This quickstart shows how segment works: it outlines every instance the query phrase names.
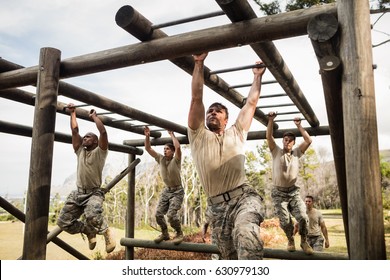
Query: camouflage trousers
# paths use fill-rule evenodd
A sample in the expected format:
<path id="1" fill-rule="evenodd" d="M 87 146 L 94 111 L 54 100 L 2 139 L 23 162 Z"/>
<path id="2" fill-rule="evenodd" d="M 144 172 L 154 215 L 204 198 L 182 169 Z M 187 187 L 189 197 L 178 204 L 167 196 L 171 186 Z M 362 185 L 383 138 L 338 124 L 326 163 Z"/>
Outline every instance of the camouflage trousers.
<path id="1" fill-rule="evenodd" d="M 156 211 L 155 215 L 157 224 L 161 227 L 162 231 L 167 231 L 168 229 L 167 223 L 165 217 L 167 214 L 168 221 L 172 228 L 177 232 L 181 232 L 181 223 L 179 217 L 178 212 L 182 206 L 183 201 L 184 197 L 184 190 L 180 185 L 179 187 L 173 188 L 165 187 L 161 194 Z"/>
<path id="2" fill-rule="evenodd" d="M 258 260 L 263 258 L 263 242 L 260 237 L 260 223 L 264 220 L 263 213 L 262 198 L 254 189 L 249 186 L 243 186 L 244 193 L 227 201 L 215 204 L 209 204 L 207 209 L 212 231 L 212 240 L 217 246 L 220 252 L 220 259 L 231 260 Z"/>
<path id="3" fill-rule="evenodd" d="M 319 235 L 320 236 L 312 236 L 308 235 L 307 238 L 307 240 L 309 244 L 313 249 L 315 251 L 323 251 L 323 246 L 324 240 L 323 236 Z"/>
<path id="4" fill-rule="evenodd" d="M 206 222 L 208 225 L 211 225 L 210 228 L 211 233 L 210 235 L 211 243 L 214 245 L 216 245 L 215 237 L 213 237 L 213 233 L 212 226 L 211 222 L 212 218 L 211 207 L 207 207 L 206 210 L 205 216 Z M 214 260 L 220 260 L 221 258 L 220 254 L 211 254 L 211 259 Z"/>
<path id="5" fill-rule="evenodd" d="M 292 215 L 298 223 L 298 231 L 304 241 L 305 240 L 308 232 L 308 217 L 306 213 L 306 207 L 303 201 L 300 196 L 300 189 L 301 188 L 297 187 L 289 192 L 284 192 L 280 191 L 276 188 L 272 189 L 271 195 L 274 208 L 275 214 L 279 219 L 280 225 L 287 237 L 289 239 L 293 237 L 294 223 L 292 219 Z"/>
<path id="6" fill-rule="evenodd" d="M 104 192 L 99 189 L 91 193 L 87 194 L 80 193 L 76 190 L 71 192 L 67 198 L 65 204 L 60 213 L 57 224 L 61 229 L 71 234 L 82 233 L 87 235 L 94 234 L 102 234 L 107 230 L 108 226 L 103 214 Z M 83 215 L 82 219 L 79 218 Z"/>

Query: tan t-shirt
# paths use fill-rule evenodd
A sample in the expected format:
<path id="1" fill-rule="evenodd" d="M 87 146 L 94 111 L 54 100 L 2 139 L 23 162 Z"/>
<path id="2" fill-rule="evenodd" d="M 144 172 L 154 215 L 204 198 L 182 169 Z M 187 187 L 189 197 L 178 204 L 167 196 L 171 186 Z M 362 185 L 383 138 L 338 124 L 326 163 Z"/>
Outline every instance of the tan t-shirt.
<path id="1" fill-rule="evenodd" d="M 181 160 L 176 159 L 174 156 L 172 160 L 169 160 L 161 154 L 158 154 L 156 158 L 155 159 L 158 163 L 160 166 L 160 173 L 163 180 L 166 186 L 171 187 L 177 186 L 181 185 L 181 173 L 180 175 L 181 167 Z"/>
<path id="2" fill-rule="evenodd" d="M 323 222 L 323 218 L 322 213 L 318 210 L 314 208 L 312 208 L 311 211 L 306 211 L 307 214 L 309 219 L 308 234 L 310 236 L 318 236 L 322 235 L 320 224 Z"/>
<path id="3" fill-rule="evenodd" d="M 272 177 L 273 185 L 279 187 L 283 187 L 287 188 L 292 186 L 296 183 L 299 171 L 299 158 L 303 155 L 299 147 L 293 149 L 291 154 L 284 153 L 283 149 L 278 146 L 276 146 L 271 153 L 273 158 L 273 168 Z"/>
<path id="4" fill-rule="evenodd" d="M 231 190 L 245 183 L 246 179 L 244 166 L 245 158 L 244 146 L 247 135 L 238 123 L 235 124 L 224 132 L 221 136 L 207 129 L 203 122 L 197 130 L 188 129 L 188 136 L 191 149 L 191 153 L 199 175 L 202 186 L 203 185 L 206 195 L 210 197 L 218 195 Z"/>
<path id="5" fill-rule="evenodd" d="M 89 189 L 101 186 L 102 182 L 102 172 L 108 152 L 108 150 L 102 150 L 99 146 L 94 149 L 90 151 L 85 150 L 81 145 L 80 148 L 76 151 L 77 159 L 77 186 L 82 188 Z"/>

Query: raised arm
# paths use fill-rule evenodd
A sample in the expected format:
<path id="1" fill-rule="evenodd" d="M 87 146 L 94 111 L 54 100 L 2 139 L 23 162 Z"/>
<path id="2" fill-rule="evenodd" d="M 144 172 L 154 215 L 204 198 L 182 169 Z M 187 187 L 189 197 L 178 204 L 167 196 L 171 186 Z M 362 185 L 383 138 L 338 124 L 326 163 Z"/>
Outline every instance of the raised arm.
<path id="1" fill-rule="evenodd" d="M 70 113 L 70 124 L 72 135 L 72 144 L 74 151 L 77 151 L 82 144 L 82 138 L 79 134 L 79 129 L 76 116 L 76 110 L 73 103 L 69 103 L 67 109 Z"/>
<path id="2" fill-rule="evenodd" d="M 304 140 L 299 146 L 300 149 L 302 153 L 306 153 L 305 152 L 308 148 L 312 142 L 312 140 L 310 136 L 306 130 L 302 127 L 301 123 L 301 119 L 298 117 L 296 118 L 294 118 L 294 122 L 301 134 Z"/>
<path id="3" fill-rule="evenodd" d="M 145 148 L 148 153 L 154 158 L 157 158 L 158 155 L 156 151 L 151 147 L 150 138 L 150 130 L 148 126 L 146 126 L 144 127 L 145 141 Z"/>
<path id="4" fill-rule="evenodd" d="M 103 123 L 97 115 L 96 111 L 93 108 L 90 112 L 89 116 L 95 123 L 98 130 L 100 134 L 98 140 L 98 146 L 103 150 L 107 150 L 108 148 L 108 137 L 107 132 Z"/>
<path id="5" fill-rule="evenodd" d="M 276 113 L 274 112 L 269 112 L 268 115 L 268 121 L 266 133 L 266 137 L 270 151 L 274 151 L 273 150 L 276 146 L 275 140 L 273 136 L 273 132 L 274 118 L 276 117 Z"/>
<path id="6" fill-rule="evenodd" d="M 194 67 L 191 86 L 192 94 L 191 101 L 188 118 L 188 127 L 195 130 L 198 129 L 201 124 L 204 120 L 205 114 L 205 110 L 203 102 L 204 73 L 204 61 L 208 53 L 203 53 L 198 55 L 193 55 L 194 61 Z"/>
<path id="7" fill-rule="evenodd" d="M 252 84 L 245 104 L 242 108 L 237 118 L 237 121 L 245 131 L 249 130 L 256 108 L 260 96 L 261 88 L 261 83 L 262 77 L 266 69 L 265 66 L 261 68 L 253 68 L 252 70 L 254 75 Z M 262 64 L 262 62 L 260 61 L 255 64 Z"/>
<path id="8" fill-rule="evenodd" d="M 173 131 L 168 131 L 169 135 L 170 135 L 173 142 L 174 148 L 175 146 L 175 157 L 177 160 L 181 160 L 181 148 L 180 144 Z"/>

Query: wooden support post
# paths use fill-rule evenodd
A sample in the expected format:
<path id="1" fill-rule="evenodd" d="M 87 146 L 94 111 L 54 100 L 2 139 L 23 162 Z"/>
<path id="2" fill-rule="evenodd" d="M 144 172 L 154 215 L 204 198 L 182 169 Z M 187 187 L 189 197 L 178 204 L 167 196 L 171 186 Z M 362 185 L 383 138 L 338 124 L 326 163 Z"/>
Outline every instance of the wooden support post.
<path id="1" fill-rule="evenodd" d="M 128 185 L 127 208 L 126 227 L 125 234 L 126 238 L 134 238 L 135 230 L 135 180 L 136 168 L 134 167 L 130 172 L 128 176 Z M 134 260 L 134 247 L 126 247 L 125 254 L 125 259 L 128 260 Z M 134 164 L 134 161 L 136 161 L 135 155 L 129 155 L 128 160 L 130 165 Z"/>
<path id="2" fill-rule="evenodd" d="M 34 118 L 34 126 L 32 138 L 30 165 L 29 183 L 27 195 L 26 222 L 24 235 L 23 260 L 44 260 L 46 257 L 46 236 L 48 225 L 49 208 L 50 200 L 51 177 L 56 111 L 61 53 L 59 50 L 52 48 L 43 48 L 40 52 L 37 91 Z"/>
<path id="3" fill-rule="evenodd" d="M 370 14 L 368 1 L 360 1 L 341 0 L 337 1 L 338 19 L 341 27 L 340 46 L 340 58 L 343 63 L 342 90 L 346 172 L 349 225 L 350 259 L 386 259 L 382 198 L 380 176 L 380 169 L 375 98 L 373 71 Z"/>
<path id="4" fill-rule="evenodd" d="M 308 24 L 308 34 L 317 57 L 319 65 L 327 111 L 328 120 L 337 180 L 342 210 L 343 219 L 348 249 L 349 247 L 349 237 L 348 208 L 346 178 L 345 153 L 343 115 L 341 81 L 342 69 L 341 61 L 338 57 L 339 43 L 338 22 L 336 17 L 330 14 L 321 14 L 310 20 Z"/>

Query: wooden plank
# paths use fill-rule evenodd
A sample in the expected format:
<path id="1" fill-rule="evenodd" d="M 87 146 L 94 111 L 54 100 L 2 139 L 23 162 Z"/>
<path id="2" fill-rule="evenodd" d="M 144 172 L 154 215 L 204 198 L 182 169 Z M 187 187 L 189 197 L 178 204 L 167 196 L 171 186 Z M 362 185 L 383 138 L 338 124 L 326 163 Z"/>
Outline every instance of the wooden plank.
<path id="1" fill-rule="evenodd" d="M 341 81 L 342 69 L 341 61 L 337 56 L 339 52 L 338 46 L 339 38 L 337 18 L 330 14 L 322 14 L 310 19 L 308 26 L 308 34 L 317 57 L 320 68 L 320 72 L 322 81 L 328 119 L 333 156 L 334 160 L 342 212 L 346 238 L 348 249 L 349 247 L 349 236 L 348 207 L 346 177 L 345 155 L 344 134 Z"/>
<path id="2" fill-rule="evenodd" d="M 373 71 L 371 31 L 369 5 L 368 1 L 361 1 L 339 0 L 338 5 L 338 19 L 341 27 L 340 46 L 340 58 L 343 63 L 342 90 L 345 152 L 349 225 L 350 259 L 386 259 L 384 232 L 383 210 L 380 179 L 378 139 Z"/>
<path id="3" fill-rule="evenodd" d="M 29 183 L 27 195 L 27 202 L 26 219 L 24 235 L 24 242 L 22 260 L 42 260 L 46 259 L 46 237 L 48 225 L 49 208 L 50 200 L 51 176 L 53 153 L 55 124 L 59 77 L 59 71 L 61 56 L 61 52 L 53 48 L 43 48 L 40 52 L 39 64 L 41 65 L 38 75 L 37 95 L 34 116 L 34 128 L 32 138 L 29 179 Z"/>

